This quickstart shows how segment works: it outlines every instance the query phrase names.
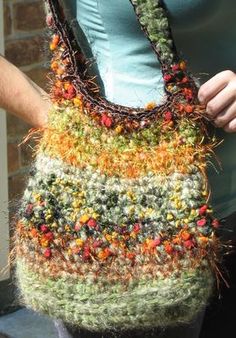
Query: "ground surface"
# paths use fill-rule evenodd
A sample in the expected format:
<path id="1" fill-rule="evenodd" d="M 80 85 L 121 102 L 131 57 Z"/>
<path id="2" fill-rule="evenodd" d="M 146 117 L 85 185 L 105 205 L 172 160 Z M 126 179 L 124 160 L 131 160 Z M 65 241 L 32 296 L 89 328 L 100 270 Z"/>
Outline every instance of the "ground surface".
<path id="1" fill-rule="evenodd" d="M 12 338 L 58 338 L 52 320 L 45 316 L 41 316 L 31 311 L 25 309 L 21 309 L 13 313 L 0 317 L 0 338 L 5 338 L 3 334 L 1 337 L 1 333 L 8 334 Z"/>

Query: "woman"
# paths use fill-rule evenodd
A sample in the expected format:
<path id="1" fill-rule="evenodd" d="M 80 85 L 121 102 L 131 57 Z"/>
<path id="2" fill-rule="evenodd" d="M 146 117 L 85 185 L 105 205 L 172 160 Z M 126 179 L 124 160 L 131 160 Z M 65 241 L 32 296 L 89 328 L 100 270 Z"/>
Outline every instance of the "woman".
<path id="1" fill-rule="evenodd" d="M 219 212 L 219 217 L 229 216 L 234 210 L 234 204 L 236 197 L 236 184 L 233 180 L 235 166 L 231 145 L 235 140 L 235 135 L 229 134 L 236 131 L 236 76 L 233 72 L 225 69 L 234 69 L 234 57 L 228 53 L 215 55 L 215 48 L 219 45 L 221 30 L 216 30 L 227 17 L 227 24 L 224 25 L 224 37 L 222 50 L 227 51 L 228 42 L 233 40 L 233 35 L 231 28 L 233 21 L 233 5 L 232 0 L 228 0 L 228 4 L 218 1 L 208 1 L 208 3 L 199 0 L 185 1 L 165 1 L 171 20 L 171 26 L 177 48 L 189 62 L 190 69 L 203 81 L 200 73 L 208 73 L 211 78 L 199 89 L 199 100 L 206 105 L 209 117 L 213 119 L 216 126 L 225 130 L 229 135 L 224 134 L 225 141 L 222 147 L 218 149 L 224 170 L 218 178 L 214 172 L 210 173 L 210 177 L 213 193 L 215 209 Z M 76 16 L 92 49 L 93 54 L 97 62 L 97 66 L 104 89 L 104 94 L 110 101 L 125 105 L 138 107 L 154 98 L 158 101 L 162 99 L 164 93 L 160 67 L 148 41 L 142 32 L 139 26 L 130 3 L 126 0 L 116 1 L 85 1 L 77 1 L 77 12 L 69 2 L 65 4 Z M 154 336 L 177 337 L 179 331 L 180 336 L 198 337 L 201 320 L 198 319 L 190 328 L 177 328 L 171 331 L 154 333 Z M 84 335 L 88 338 L 89 333 L 76 333 L 73 328 L 68 328 L 75 338 Z M 60 328 L 61 337 L 68 335 L 64 326 Z M 219 180 L 224 181 L 223 190 Z M 12 108 L 8 106 L 8 109 L 16 113 Z M 197 44 L 201 37 L 201 44 Z M 136 333 L 130 333 L 132 337 Z M 60 327 L 61 323 L 56 323 Z"/>
<path id="2" fill-rule="evenodd" d="M 235 211 L 236 194 L 236 180 L 234 179 L 236 164 L 233 144 L 236 140 L 236 127 L 236 74 L 232 71 L 236 65 L 234 55 L 229 46 L 235 37 L 234 17 L 236 13 L 236 7 L 232 0 L 223 1 L 183 0 L 164 0 L 168 12 L 172 31 L 178 52 L 186 58 L 192 71 L 199 79 L 200 84 L 206 81 L 201 87 L 198 94 L 200 102 L 206 105 L 208 114 L 218 128 L 217 135 L 225 140 L 222 146 L 218 147 L 216 151 L 222 163 L 223 170 L 220 174 L 211 167 L 209 174 L 214 206 L 220 218 L 228 216 Z M 130 2 L 126 0 L 110 1 L 81 0 L 83 1 L 66 1 L 65 5 L 71 17 L 76 17 L 86 37 L 94 55 L 106 98 L 113 102 L 124 105 L 138 107 L 155 98 L 157 102 L 161 100 L 164 94 L 160 65 L 147 39 L 141 29 Z M 200 331 L 202 314 L 192 326 L 172 329 L 164 332 L 156 331 L 152 333 L 154 337 L 198 337 Z M 89 333 L 77 331 L 72 328 L 67 328 L 73 337 L 88 337 Z M 67 329 L 60 323 L 56 323 L 60 328 L 63 338 Z M 225 237 L 233 237 L 228 228 L 229 232 L 224 232 Z M 137 332 L 131 332 L 130 336 L 138 336 Z M 144 332 L 139 334 L 144 337 Z M 92 338 L 98 335 L 91 335 Z"/>

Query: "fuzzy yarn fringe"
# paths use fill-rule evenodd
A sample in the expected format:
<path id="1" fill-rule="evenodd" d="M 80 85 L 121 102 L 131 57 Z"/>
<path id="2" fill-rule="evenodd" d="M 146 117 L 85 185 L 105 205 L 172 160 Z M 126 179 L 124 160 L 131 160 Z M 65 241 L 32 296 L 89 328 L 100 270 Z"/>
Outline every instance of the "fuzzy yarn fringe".
<path id="1" fill-rule="evenodd" d="M 208 122 L 204 116 L 204 109 L 197 100 L 197 87 L 193 78 L 187 71 L 185 62 L 177 57 L 168 25 L 167 17 L 161 1 L 147 0 L 131 1 L 139 21 L 161 63 L 166 93 L 166 102 L 160 105 L 150 101 L 144 108 L 137 109 L 115 105 L 100 97 L 98 89 L 86 71 L 87 62 L 61 10 L 58 1 L 45 0 L 48 12 L 47 23 L 52 32 L 50 47 L 52 52 L 51 75 L 53 84 L 51 94 L 54 105 L 49 114 L 49 124 L 42 133 L 35 149 L 36 157 L 22 201 L 14 238 L 16 255 L 16 279 L 21 303 L 32 309 L 92 331 L 163 327 L 190 322 L 207 303 L 214 286 L 214 271 L 218 271 L 219 243 L 214 231 L 219 225 L 209 204 L 209 191 L 206 174 L 206 166 L 212 155 L 216 140 L 207 133 Z"/>

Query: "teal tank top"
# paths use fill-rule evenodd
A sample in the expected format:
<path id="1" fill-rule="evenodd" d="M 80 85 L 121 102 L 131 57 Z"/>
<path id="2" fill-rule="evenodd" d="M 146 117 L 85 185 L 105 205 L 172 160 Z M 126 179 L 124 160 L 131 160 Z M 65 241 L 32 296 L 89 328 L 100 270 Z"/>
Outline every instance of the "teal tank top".
<path id="1" fill-rule="evenodd" d="M 135 107 L 142 107 L 150 101 L 158 103 L 164 98 L 163 82 L 159 63 L 149 41 L 143 33 L 137 20 L 132 6 L 128 0 L 64 0 L 71 13 L 79 22 L 92 50 L 98 71 L 103 84 L 104 96 L 109 100 L 115 103 Z M 169 14 L 171 27 L 178 52 L 188 61 L 189 68 L 199 80 L 201 84 L 215 74 L 223 70 L 236 70 L 236 25 L 235 21 L 236 15 L 235 0 L 164 0 Z M 224 138 L 224 142 L 216 149 L 216 154 L 221 162 L 222 169 L 212 164 L 209 168 L 209 179 L 212 192 L 212 203 L 219 217 L 224 217 L 236 210 L 236 158 L 235 154 L 236 134 L 228 134 L 217 128 L 216 133 L 220 139 Z"/>

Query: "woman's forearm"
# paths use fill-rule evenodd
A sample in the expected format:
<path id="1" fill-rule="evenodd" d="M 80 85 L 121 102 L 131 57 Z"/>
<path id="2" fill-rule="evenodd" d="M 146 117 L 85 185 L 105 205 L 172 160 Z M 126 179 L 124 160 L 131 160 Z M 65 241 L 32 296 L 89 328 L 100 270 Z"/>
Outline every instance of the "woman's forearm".
<path id="1" fill-rule="evenodd" d="M 5 59 L 4 57 L 0 56 L 0 107 L 17 116 L 25 121 L 29 124 L 35 127 L 42 127 L 46 125 L 47 121 L 47 115 L 51 104 L 48 94 L 44 90 L 39 87 L 32 81 L 21 71 L 16 67 Z"/>

